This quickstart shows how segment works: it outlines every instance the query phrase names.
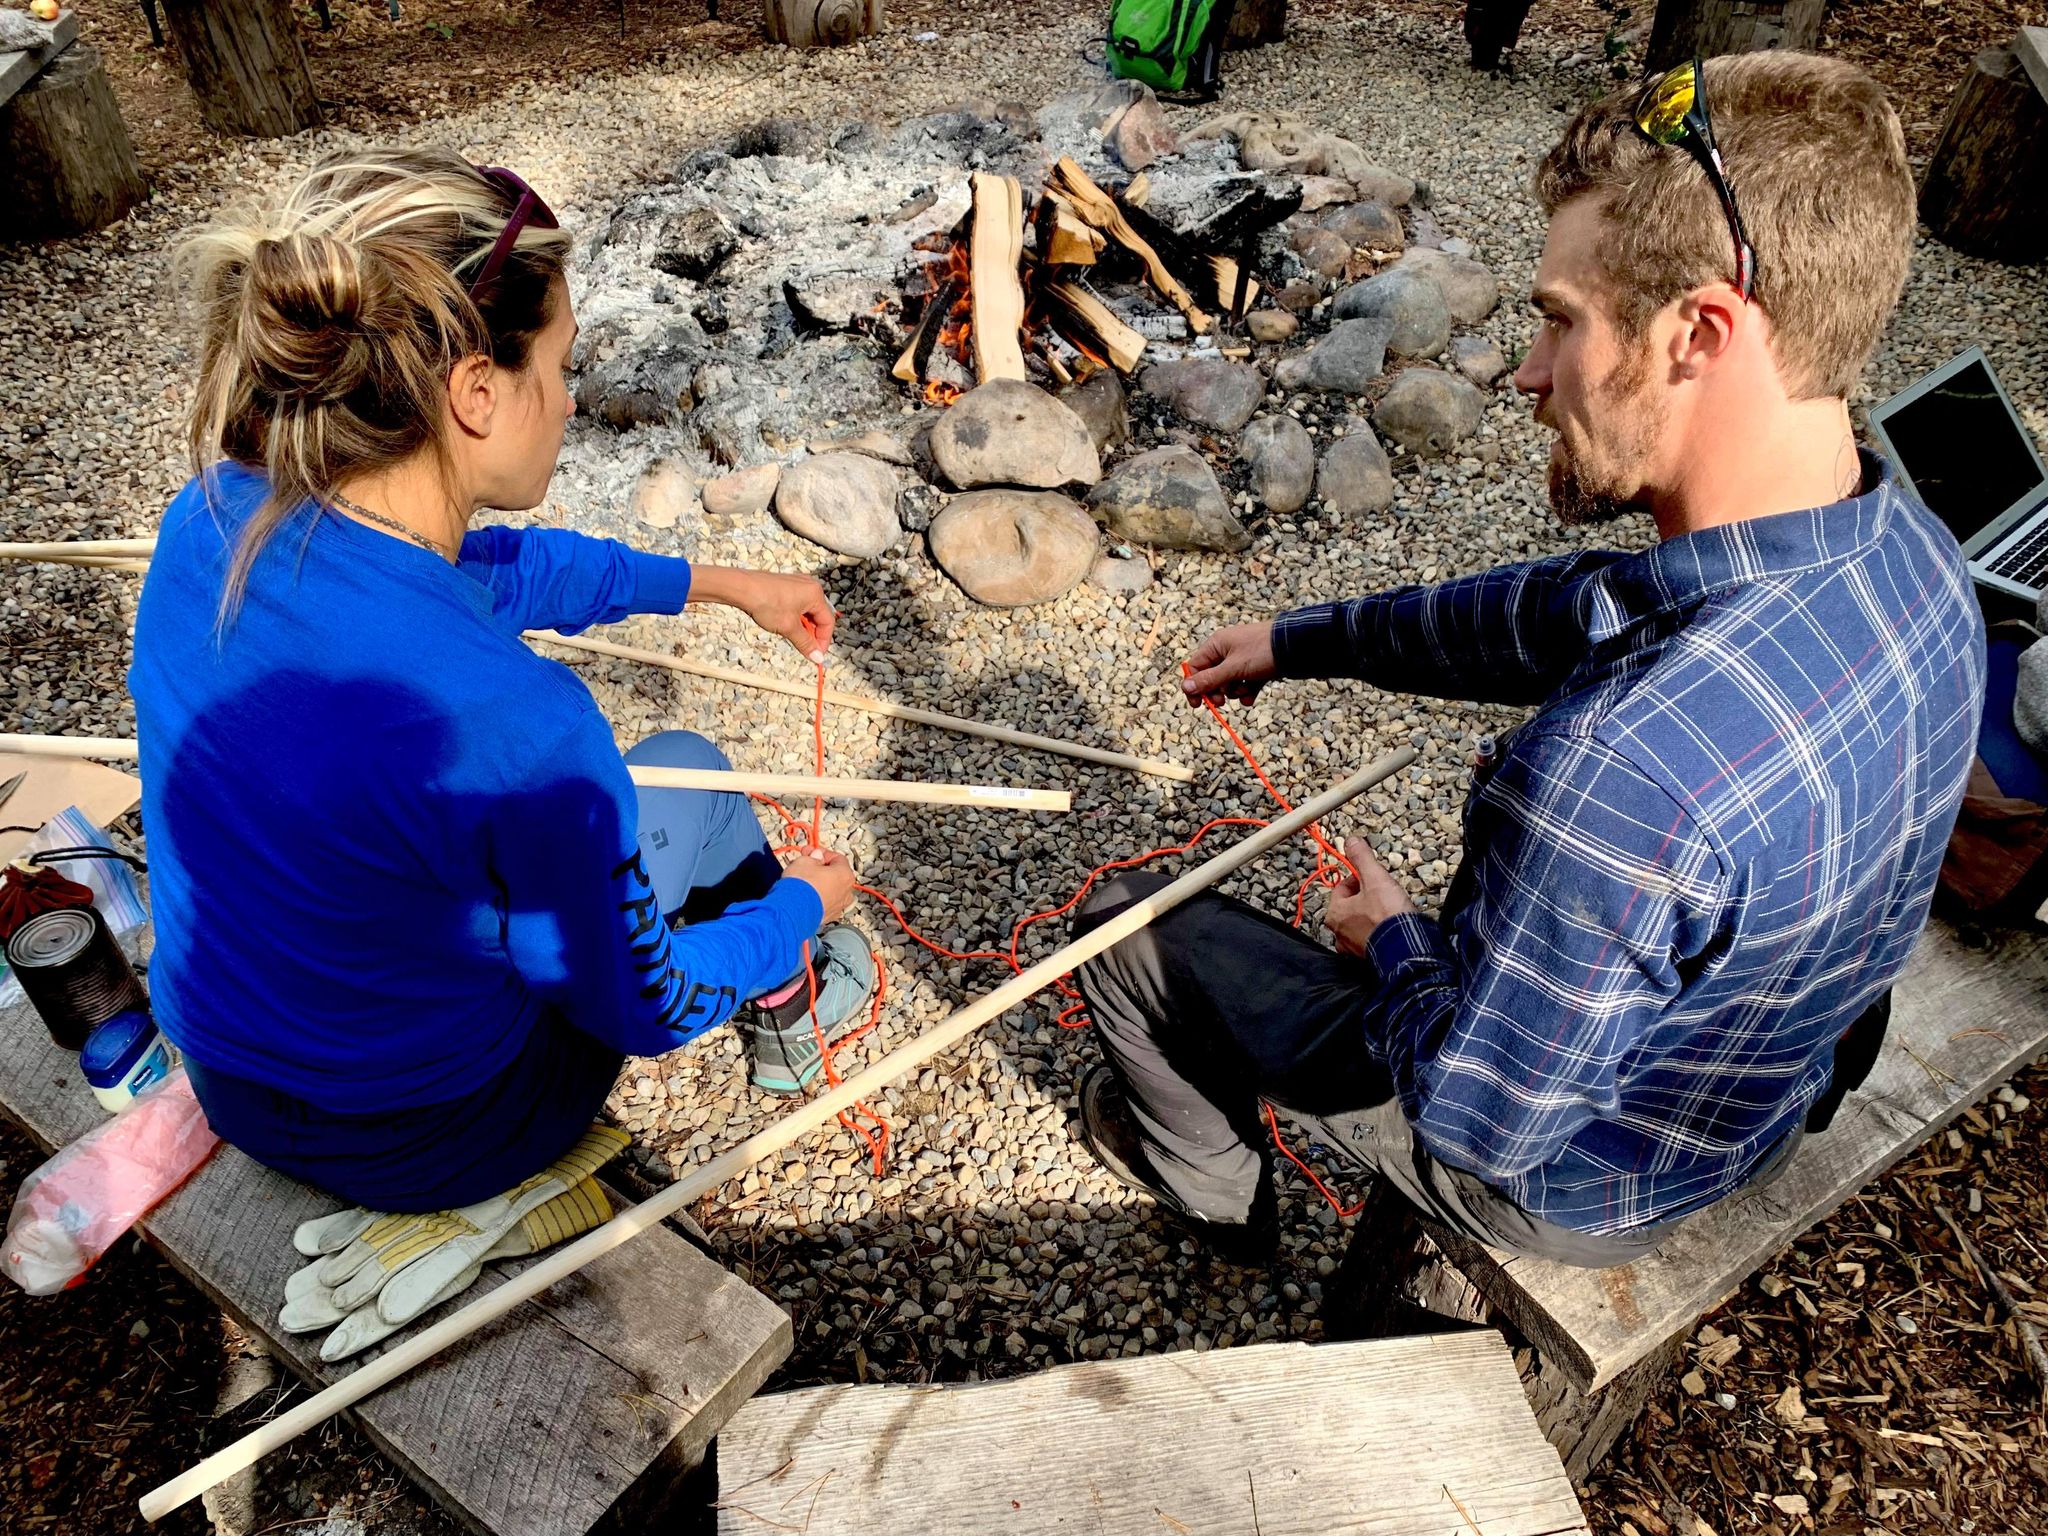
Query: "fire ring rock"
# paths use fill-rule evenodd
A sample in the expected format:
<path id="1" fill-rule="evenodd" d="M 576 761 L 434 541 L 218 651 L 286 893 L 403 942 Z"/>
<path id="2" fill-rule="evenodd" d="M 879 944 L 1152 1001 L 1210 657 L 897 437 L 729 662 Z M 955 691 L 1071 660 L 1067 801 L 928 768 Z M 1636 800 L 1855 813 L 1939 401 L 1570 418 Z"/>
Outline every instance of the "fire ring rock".
<path id="1" fill-rule="evenodd" d="M 1264 398 L 1264 382 L 1255 366 L 1218 357 L 1196 357 L 1158 363 L 1147 369 L 1139 380 L 1141 391 L 1164 402 L 1176 415 L 1193 424 L 1225 432 L 1235 432 L 1250 419 Z"/>
<path id="2" fill-rule="evenodd" d="M 927 535 L 933 560 L 975 600 L 991 606 L 1013 607 L 1053 600 L 1075 587 L 1087 576 L 1097 557 L 1099 538 L 1095 522 L 1079 504 L 1060 493 L 999 488 L 972 492 L 954 498 L 933 520 Z"/>
<path id="3" fill-rule="evenodd" d="M 1399 373 L 1373 415 L 1373 426 L 1417 457 L 1442 456 L 1477 430 L 1484 412 L 1484 396 L 1467 379 L 1431 368 L 1415 367 Z"/>
<path id="4" fill-rule="evenodd" d="M 859 558 L 872 558 L 886 551 L 902 534 L 897 512 L 898 481 L 889 466 L 856 453 L 834 452 L 805 459 L 782 472 L 775 494 L 775 511 L 779 520 L 792 532 L 835 552 Z"/>
<path id="5" fill-rule="evenodd" d="M 1088 496 L 1088 505 L 1113 533 L 1125 541 L 1168 548 L 1240 551 L 1250 546 L 1250 534 L 1234 516 L 1209 464 L 1191 449 L 1175 445 L 1140 454 L 1116 467 Z"/>
<path id="6" fill-rule="evenodd" d="M 948 483 L 962 490 L 1005 484 L 1049 490 L 1072 484 L 1093 485 L 1101 478 L 1100 461 L 1087 425 L 1072 409 L 1034 386 L 1014 380 L 994 380 L 962 395 L 931 430 L 929 447 L 933 464 Z"/>
<path id="7" fill-rule="evenodd" d="M 1282 515 L 1296 511 L 1308 501 L 1315 479 L 1316 469 L 1313 441 L 1302 424 L 1289 415 L 1273 415 L 1254 422 L 1239 438 L 1239 453 L 1250 469 L 1250 489 L 1255 498 L 1271 511 Z"/>

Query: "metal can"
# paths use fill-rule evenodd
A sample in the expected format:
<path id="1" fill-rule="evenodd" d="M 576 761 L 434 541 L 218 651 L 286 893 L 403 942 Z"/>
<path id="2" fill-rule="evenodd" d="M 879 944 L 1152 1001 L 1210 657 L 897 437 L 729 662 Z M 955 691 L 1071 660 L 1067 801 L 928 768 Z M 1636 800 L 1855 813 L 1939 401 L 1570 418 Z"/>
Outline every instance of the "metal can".
<path id="1" fill-rule="evenodd" d="M 60 1049 L 79 1051 L 94 1028 L 122 1011 L 147 1008 L 146 994 L 101 914 L 94 908 L 67 908 L 38 915 L 18 928 L 5 945 L 8 963 Z"/>

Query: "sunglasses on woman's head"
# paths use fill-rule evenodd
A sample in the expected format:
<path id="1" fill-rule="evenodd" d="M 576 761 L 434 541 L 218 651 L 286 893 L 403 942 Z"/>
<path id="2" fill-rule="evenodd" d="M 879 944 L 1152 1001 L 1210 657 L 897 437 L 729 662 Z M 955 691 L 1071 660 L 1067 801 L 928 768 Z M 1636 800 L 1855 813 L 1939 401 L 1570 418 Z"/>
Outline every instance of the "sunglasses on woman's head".
<path id="1" fill-rule="evenodd" d="M 515 172 L 499 167 L 478 167 L 479 172 L 488 182 L 515 197 L 514 207 L 483 263 L 466 286 L 471 299 L 478 299 L 498 277 L 510 256 L 520 234 L 525 228 L 557 229 L 560 224 L 545 202 Z"/>
<path id="2" fill-rule="evenodd" d="M 1736 285 L 1740 296 L 1747 302 L 1752 296 L 1756 263 L 1753 247 L 1748 242 L 1722 158 L 1715 142 L 1705 95 L 1702 63 L 1697 57 L 1648 82 L 1639 97 L 1634 110 L 1635 125 L 1653 144 L 1685 148 L 1703 168 L 1720 200 L 1734 241 L 1736 260 Z"/>

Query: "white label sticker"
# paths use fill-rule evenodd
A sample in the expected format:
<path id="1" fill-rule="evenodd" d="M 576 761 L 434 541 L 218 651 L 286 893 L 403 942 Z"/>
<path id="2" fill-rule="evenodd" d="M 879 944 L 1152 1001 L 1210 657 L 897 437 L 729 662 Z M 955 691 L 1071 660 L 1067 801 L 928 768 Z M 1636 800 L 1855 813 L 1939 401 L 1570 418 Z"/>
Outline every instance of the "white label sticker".
<path id="1" fill-rule="evenodd" d="M 1035 792 L 1029 789 L 999 786 L 968 786 L 972 798 L 1014 801 L 1030 800 Z"/>

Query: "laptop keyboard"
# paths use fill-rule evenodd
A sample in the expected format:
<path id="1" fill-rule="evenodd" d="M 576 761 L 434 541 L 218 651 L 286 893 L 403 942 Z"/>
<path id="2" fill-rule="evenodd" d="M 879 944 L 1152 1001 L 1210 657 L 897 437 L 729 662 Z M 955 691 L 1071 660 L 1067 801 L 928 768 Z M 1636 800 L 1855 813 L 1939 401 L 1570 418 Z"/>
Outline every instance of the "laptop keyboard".
<path id="1" fill-rule="evenodd" d="M 2002 551 L 1994 561 L 1987 562 L 1986 568 L 1997 575 L 2037 589 L 2048 586 L 2048 519 L 2043 519 L 2029 535 Z"/>

